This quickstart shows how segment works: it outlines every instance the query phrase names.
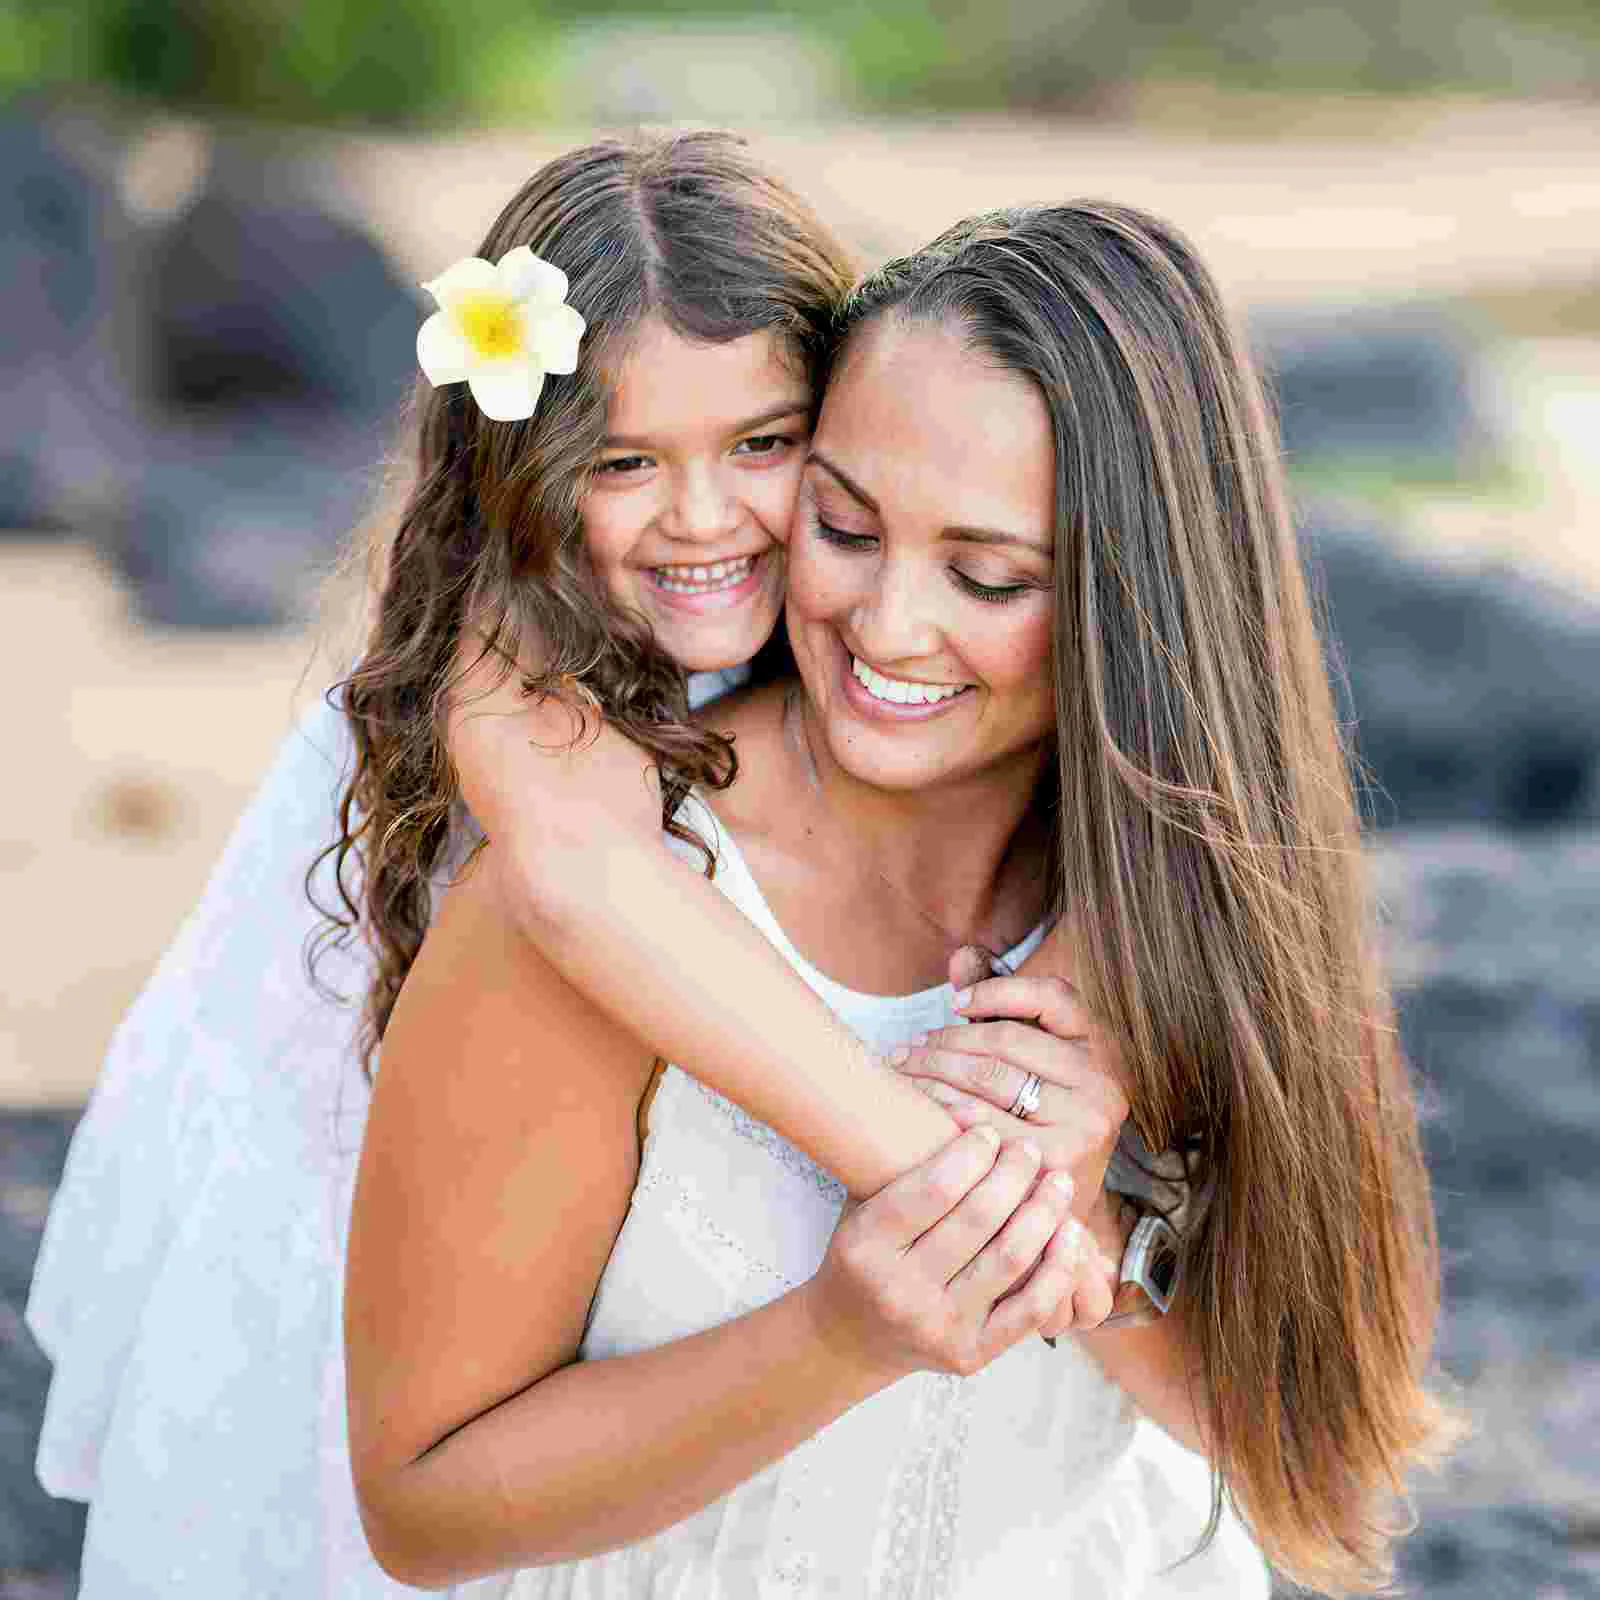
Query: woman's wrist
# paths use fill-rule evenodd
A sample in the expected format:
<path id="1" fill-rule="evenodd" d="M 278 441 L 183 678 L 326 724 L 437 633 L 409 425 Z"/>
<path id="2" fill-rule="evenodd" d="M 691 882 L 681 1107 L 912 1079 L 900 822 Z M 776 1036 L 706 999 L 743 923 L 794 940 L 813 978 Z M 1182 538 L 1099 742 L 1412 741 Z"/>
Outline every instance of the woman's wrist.
<path id="1" fill-rule="evenodd" d="M 793 1312 L 822 1359 L 834 1369 L 837 1382 L 854 1395 L 849 1404 L 854 1405 L 907 1376 L 917 1369 L 879 1344 L 865 1325 L 842 1314 L 815 1276 L 789 1293 Z"/>

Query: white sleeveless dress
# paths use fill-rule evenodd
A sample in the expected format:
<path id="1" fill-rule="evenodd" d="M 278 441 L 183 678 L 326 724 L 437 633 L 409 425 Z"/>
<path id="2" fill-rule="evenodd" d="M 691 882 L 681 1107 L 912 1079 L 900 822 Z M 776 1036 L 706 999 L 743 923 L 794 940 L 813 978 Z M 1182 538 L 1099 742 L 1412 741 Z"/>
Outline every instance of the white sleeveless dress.
<path id="1" fill-rule="evenodd" d="M 122 1030 L 73 1148 L 36 1273 L 28 1320 L 55 1366 L 38 1467 L 47 1489 L 91 1501 L 81 1600 L 394 1597 L 416 1593 L 383 1576 L 365 1547 L 349 1475 L 340 1326 L 343 1242 L 367 1096 L 351 1050 L 352 1012 L 319 999 L 300 974 L 298 937 L 314 923 L 298 896 L 302 863 L 323 838 L 347 743 L 337 715 L 314 711 L 242 822 L 200 907 Z M 810 1595 L 932 1600 L 1090 1596 L 1100 1600 L 1265 1597 L 1263 1564 L 1233 1518 L 1203 1555 L 1178 1567 L 1207 1520 L 1205 1467 L 1144 1421 L 1070 1340 L 1051 1350 L 1035 1338 L 969 1380 L 919 1374 L 870 1399 L 729 1495 L 650 1540 L 598 1558 L 486 1579 L 451 1591 L 474 1600 L 623 1600 Z M 755 1308 L 811 1275 L 822 1256 L 843 1199 L 837 1184 L 777 1134 L 673 1066 L 662 1075 L 633 1202 L 597 1292 L 580 1354 L 593 1360 L 659 1344 Z M 893 999 L 854 994 L 812 969 L 784 939 L 732 842 L 701 807 L 695 821 L 718 841 L 718 883 L 849 1025 L 880 1050 L 949 1017 L 948 987 Z M 360 993 L 360 960 L 338 975 L 347 993 Z"/>

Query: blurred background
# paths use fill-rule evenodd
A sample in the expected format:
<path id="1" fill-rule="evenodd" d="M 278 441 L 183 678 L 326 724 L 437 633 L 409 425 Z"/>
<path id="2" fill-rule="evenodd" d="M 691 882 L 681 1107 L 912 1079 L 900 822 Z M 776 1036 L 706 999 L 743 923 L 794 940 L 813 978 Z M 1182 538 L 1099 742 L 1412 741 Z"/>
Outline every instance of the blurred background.
<path id="1" fill-rule="evenodd" d="M 1017 0 L 680 6 L 541 0 L 0 0 L 0 664 L 11 753 L 0 813 L 0 1597 L 69 1595 L 82 1513 L 35 1488 L 30 1463 L 46 1368 L 19 1321 L 31 1260 L 70 1131 L 115 1021 L 178 926 L 270 752 L 349 646 L 349 596 L 328 584 L 354 529 L 383 513 L 423 304 L 417 283 L 473 248 L 497 209 L 538 163 L 596 132 L 675 120 L 738 126 L 873 260 L 918 243 L 962 214 L 1007 203 L 1095 195 L 1151 207 L 1189 230 L 1242 310 L 1276 385 L 1309 558 L 1330 610 L 1346 707 L 1371 774 L 1372 855 L 1411 1055 L 1424 1079 L 1448 1278 L 1442 1357 L 1480 1419 L 1480 1437 L 1424 1496 L 1403 1564 L 1413 1592 L 1432 1597 L 1600 1597 L 1600 11 L 1591 0 Z"/>

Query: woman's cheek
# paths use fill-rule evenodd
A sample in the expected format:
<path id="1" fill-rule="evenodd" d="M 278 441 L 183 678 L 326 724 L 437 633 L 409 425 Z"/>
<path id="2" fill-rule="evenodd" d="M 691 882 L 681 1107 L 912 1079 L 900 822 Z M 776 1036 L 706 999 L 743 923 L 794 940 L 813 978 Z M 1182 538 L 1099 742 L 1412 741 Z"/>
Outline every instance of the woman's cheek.
<path id="1" fill-rule="evenodd" d="M 801 621 L 823 620 L 849 608 L 856 585 L 838 560 L 820 548 L 816 536 L 801 526 L 790 541 L 788 555 L 789 580 L 788 599 L 791 617 Z"/>
<path id="2" fill-rule="evenodd" d="M 999 609 L 1024 614 L 1002 617 L 1003 626 L 987 642 L 976 665 L 981 667 L 984 678 L 992 687 L 1022 690 L 1036 690 L 1053 699 L 1053 609 L 1050 595 L 1040 594 Z"/>

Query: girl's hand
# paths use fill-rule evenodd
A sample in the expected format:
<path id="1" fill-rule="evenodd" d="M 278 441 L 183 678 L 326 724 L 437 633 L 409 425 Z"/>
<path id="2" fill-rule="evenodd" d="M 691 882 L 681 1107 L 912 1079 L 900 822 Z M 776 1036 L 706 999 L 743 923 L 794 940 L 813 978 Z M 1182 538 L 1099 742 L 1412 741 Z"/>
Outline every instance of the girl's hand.
<path id="1" fill-rule="evenodd" d="M 1104 1174 L 1129 1108 L 1126 1094 L 1109 1061 L 1109 1053 L 1070 983 L 1058 976 L 980 977 L 988 968 L 987 953 L 968 948 L 952 958 L 951 980 L 961 986 L 960 1014 L 974 1020 L 938 1029 L 892 1054 L 888 1061 L 943 1105 L 963 1128 L 990 1125 L 1006 1140 L 1031 1138 L 1040 1146 L 1046 1166 L 1070 1172 L 1080 1203 L 1074 1208 L 1098 1244 L 1102 1270 L 1079 1273 L 1072 1301 L 1040 1327 L 1045 1336 L 1097 1327 L 1109 1313 L 1121 1252 L 1119 1212 L 1103 1195 Z M 1041 1078 L 1039 1106 L 1026 1120 L 1008 1114 L 1030 1072 Z"/>
<path id="2" fill-rule="evenodd" d="M 992 1129 L 978 1126 L 847 1213 L 836 1229 L 823 1263 L 805 1289 L 820 1339 L 838 1354 L 889 1382 L 925 1368 L 969 1376 L 1045 1322 L 1073 1288 L 1074 1248 L 1092 1254 L 1084 1229 L 1068 1215 L 1071 1181 L 1042 1167 L 1038 1144 L 1029 1137 L 1003 1144 Z"/>

